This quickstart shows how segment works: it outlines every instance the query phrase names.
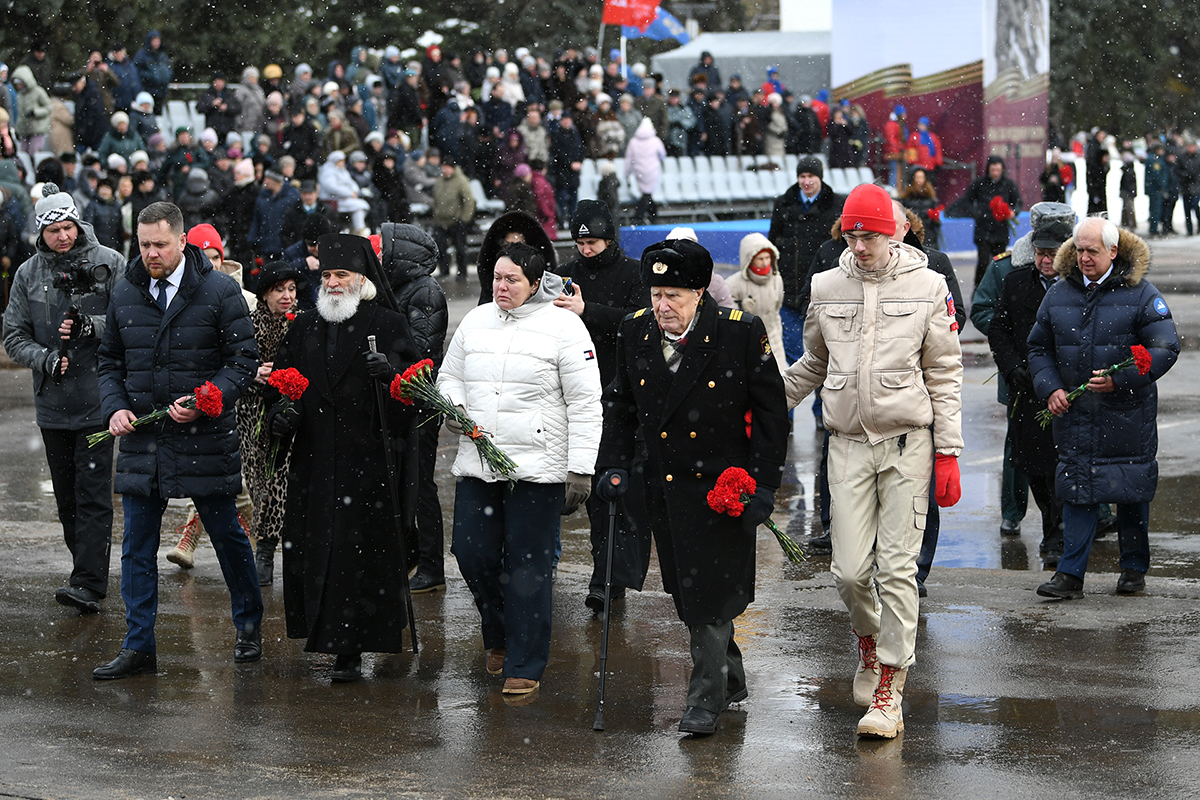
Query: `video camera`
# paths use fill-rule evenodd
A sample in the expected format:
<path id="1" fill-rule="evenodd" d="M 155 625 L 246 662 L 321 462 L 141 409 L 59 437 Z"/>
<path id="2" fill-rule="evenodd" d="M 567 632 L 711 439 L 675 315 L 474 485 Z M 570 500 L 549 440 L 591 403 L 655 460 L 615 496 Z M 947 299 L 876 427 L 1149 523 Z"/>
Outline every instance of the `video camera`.
<path id="1" fill-rule="evenodd" d="M 53 287 L 68 294 L 81 296 L 97 291 L 99 285 L 107 282 L 111 276 L 111 269 L 103 264 L 93 264 L 85 259 L 64 269 L 54 271 L 52 283 Z"/>

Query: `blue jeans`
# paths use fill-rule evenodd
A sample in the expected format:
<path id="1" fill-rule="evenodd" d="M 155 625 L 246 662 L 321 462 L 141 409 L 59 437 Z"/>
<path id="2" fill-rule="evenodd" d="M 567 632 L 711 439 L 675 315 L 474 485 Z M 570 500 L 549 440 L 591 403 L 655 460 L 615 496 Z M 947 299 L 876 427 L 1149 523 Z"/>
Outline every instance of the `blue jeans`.
<path id="1" fill-rule="evenodd" d="M 1063 503 L 1064 552 L 1057 567 L 1058 571 L 1083 579 L 1086 572 L 1089 554 L 1097 530 L 1098 516 L 1098 504 L 1074 505 Z M 1133 570 L 1143 574 L 1149 570 L 1150 556 L 1148 537 L 1149 503 L 1117 504 L 1117 516 L 1120 553 L 1120 568 Z"/>
<path id="2" fill-rule="evenodd" d="M 510 491 L 507 481 L 487 482 L 466 476 L 457 481 L 452 550 L 481 615 L 484 648 L 506 648 L 504 676 L 540 680 L 547 665 L 551 635 L 552 586 L 551 571 L 565 488 L 563 483 L 543 484 L 520 481 Z"/>
<path id="3" fill-rule="evenodd" d="M 782 335 L 786 359 L 789 365 L 800 359 L 804 352 L 803 333 L 805 319 L 799 312 L 785 304 L 780 309 L 780 315 L 782 327 Z"/>
<path id="4" fill-rule="evenodd" d="M 125 605 L 128 630 L 123 647 L 142 652 L 157 652 L 154 630 L 158 603 L 158 578 L 157 555 L 159 547 L 162 515 L 168 500 L 154 495 L 147 497 L 123 495 L 125 521 L 121 562 L 122 569 L 121 592 Z M 237 630 L 252 632 L 259 628 L 263 614 L 263 603 L 252 549 L 245 533 L 239 524 L 234 495 L 192 498 L 215 550 L 231 599 L 232 619 Z"/>

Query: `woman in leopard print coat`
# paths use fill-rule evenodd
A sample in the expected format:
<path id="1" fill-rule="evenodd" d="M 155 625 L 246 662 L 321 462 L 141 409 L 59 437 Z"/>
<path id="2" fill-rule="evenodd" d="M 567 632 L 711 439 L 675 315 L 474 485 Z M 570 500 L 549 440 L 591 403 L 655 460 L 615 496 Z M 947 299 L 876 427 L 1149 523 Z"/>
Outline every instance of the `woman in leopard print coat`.
<path id="1" fill-rule="evenodd" d="M 283 262 L 274 262 L 265 266 L 260 276 L 257 307 L 251 315 L 261 360 L 254 382 L 237 401 L 236 412 L 244 475 L 254 510 L 249 536 L 257 541 L 256 562 L 260 585 L 270 585 L 273 581 L 274 555 L 282 531 L 286 494 L 287 459 L 269 468 L 272 438 L 264 417 L 264 408 L 278 399 L 278 392 L 267 384 L 276 354 L 293 319 L 298 287 L 303 285 L 304 277 L 300 271 Z"/>

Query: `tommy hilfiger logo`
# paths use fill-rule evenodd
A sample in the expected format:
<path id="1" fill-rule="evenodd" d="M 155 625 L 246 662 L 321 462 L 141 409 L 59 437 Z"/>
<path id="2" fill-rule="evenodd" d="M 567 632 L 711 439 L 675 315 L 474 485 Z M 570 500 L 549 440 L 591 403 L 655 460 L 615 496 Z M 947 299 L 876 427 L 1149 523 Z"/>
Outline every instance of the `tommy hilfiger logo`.
<path id="1" fill-rule="evenodd" d="M 594 350 L 585 350 L 585 360 L 595 360 Z"/>

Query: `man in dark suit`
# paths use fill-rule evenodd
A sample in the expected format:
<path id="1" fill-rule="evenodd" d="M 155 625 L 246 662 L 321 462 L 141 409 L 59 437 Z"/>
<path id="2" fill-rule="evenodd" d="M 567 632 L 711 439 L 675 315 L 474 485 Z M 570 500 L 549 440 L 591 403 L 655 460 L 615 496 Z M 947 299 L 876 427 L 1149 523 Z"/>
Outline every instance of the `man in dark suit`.
<path id="1" fill-rule="evenodd" d="M 238 632 L 233 659 L 241 663 L 261 659 L 261 624 L 263 605 L 251 547 L 239 522 L 235 500 L 241 489 L 241 462 L 233 405 L 252 380 L 259 363 L 248 307 L 235 280 L 213 268 L 208 258 L 185 238 L 182 213 L 174 204 L 159 202 L 149 205 L 139 214 L 137 232 L 140 255 L 129 264 L 125 279 L 113 289 L 99 355 L 101 416 L 113 436 L 121 437 L 114 491 L 123 495 L 122 595 L 129 629 L 118 658 L 92 672 L 95 679 L 115 679 L 156 672 L 156 642 L 154 632 L 158 598 L 157 559 L 162 515 L 170 497 L 191 497 L 212 542 L 230 591 L 233 621 Z M 211 418 L 193 406 L 184 405 L 195 389 L 210 381 L 222 392 L 222 410 Z M 170 405 L 169 419 L 134 428 L 137 418 Z"/>
<path id="2" fill-rule="evenodd" d="M 618 331 L 616 376 L 605 390 L 605 425 L 596 471 L 603 473 L 596 490 L 612 502 L 612 475 L 627 481 L 639 423 L 646 441 L 645 491 L 664 584 L 674 599 L 678 616 L 689 627 L 693 667 L 680 731 L 703 736 L 715 732 L 720 711 L 748 696 L 740 652 L 733 638 L 733 620 L 753 601 L 756 527 L 770 517 L 785 460 L 788 426 L 782 382 L 762 320 L 740 311 L 719 308 L 706 290 L 712 275 L 712 258 L 702 246 L 688 240 L 671 240 L 648 247 L 641 259 L 642 282 L 650 288 L 652 307 L 627 316 Z M 740 518 L 713 512 L 705 499 L 726 467 L 743 467 L 758 485 Z"/>

